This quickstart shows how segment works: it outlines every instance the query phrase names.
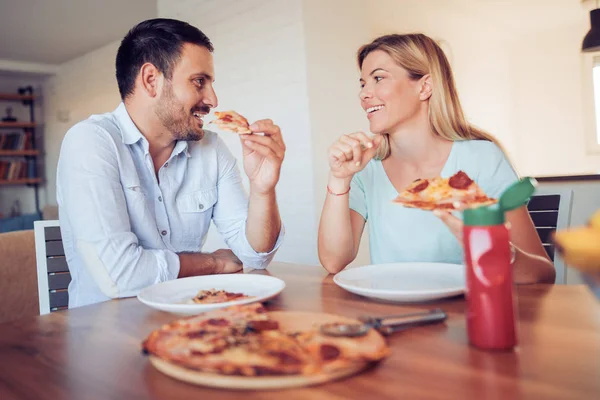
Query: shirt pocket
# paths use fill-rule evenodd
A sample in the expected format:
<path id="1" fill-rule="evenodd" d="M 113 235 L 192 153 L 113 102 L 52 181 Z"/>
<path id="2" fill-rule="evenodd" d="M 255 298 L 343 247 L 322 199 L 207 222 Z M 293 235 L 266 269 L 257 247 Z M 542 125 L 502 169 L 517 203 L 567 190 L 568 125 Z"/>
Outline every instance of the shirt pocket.
<path id="1" fill-rule="evenodd" d="M 182 234 L 181 241 L 189 250 L 199 250 L 209 229 L 212 216 L 213 208 L 217 201 L 217 188 L 204 189 L 186 193 L 179 195 L 176 200 L 176 204 L 182 223 Z"/>
<path id="2" fill-rule="evenodd" d="M 212 209 L 217 200 L 217 192 L 216 188 L 199 190 L 179 195 L 176 201 L 179 212 L 183 214 L 196 213 L 200 213 L 212 215 Z"/>

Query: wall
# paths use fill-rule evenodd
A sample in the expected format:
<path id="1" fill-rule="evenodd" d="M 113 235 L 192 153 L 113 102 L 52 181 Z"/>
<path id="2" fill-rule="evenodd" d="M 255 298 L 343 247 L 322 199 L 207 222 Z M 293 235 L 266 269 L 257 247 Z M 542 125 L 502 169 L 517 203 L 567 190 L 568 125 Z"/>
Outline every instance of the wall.
<path id="1" fill-rule="evenodd" d="M 563 175 L 571 173 L 600 172 L 600 154 L 589 154 L 586 139 L 587 130 L 586 121 L 593 121 L 593 109 L 584 108 L 584 96 L 586 88 L 582 83 L 587 82 L 591 87 L 592 83 L 584 74 L 592 74 L 592 70 L 582 70 L 581 64 L 584 57 L 580 52 L 580 43 L 587 30 L 587 22 L 565 27 L 560 30 L 549 29 L 530 34 L 513 43 L 510 53 L 514 79 L 514 95 L 512 99 L 514 106 L 514 129 L 518 134 L 519 164 L 523 173 L 534 175 Z"/>
<path id="2" fill-rule="evenodd" d="M 359 75 L 355 54 L 359 46 L 369 41 L 371 35 L 368 25 L 359 23 L 364 12 L 364 2 L 360 0 L 304 0 L 303 5 L 307 62 L 306 67 L 310 117 L 310 128 L 312 139 L 312 161 L 314 168 L 313 178 L 315 195 L 314 199 L 317 211 L 317 223 L 325 199 L 329 168 L 327 150 L 339 136 L 361 130 L 368 133 L 368 120 L 360 105 L 358 94 L 360 88 Z M 369 263 L 368 242 L 368 235 L 364 235 L 359 253 L 353 265 Z"/>
<path id="3" fill-rule="evenodd" d="M 216 48 L 214 54 L 216 79 L 215 87 L 219 100 L 219 109 L 235 109 L 251 120 L 270 118 L 280 126 L 287 146 L 286 157 L 277 191 L 280 209 L 286 228 L 285 243 L 276 256 L 276 260 L 313 264 L 318 262 L 316 254 L 316 211 L 314 206 L 312 151 L 306 82 L 306 61 L 301 0 L 269 0 L 255 1 L 233 0 L 158 0 L 158 16 L 182 19 L 200 28 L 211 40 Z M 241 160 L 241 149 L 237 135 L 223 135 L 224 139 L 234 154 Z M 225 246 L 214 229 L 210 233 L 204 249 L 208 250 Z"/>

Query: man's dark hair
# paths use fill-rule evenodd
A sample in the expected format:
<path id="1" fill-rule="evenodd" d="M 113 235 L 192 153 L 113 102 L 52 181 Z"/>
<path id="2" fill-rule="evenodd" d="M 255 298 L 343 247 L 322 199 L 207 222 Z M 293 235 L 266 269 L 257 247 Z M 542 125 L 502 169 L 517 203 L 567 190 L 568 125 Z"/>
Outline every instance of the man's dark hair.
<path id="1" fill-rule="evenodd" d="M 190 43 L 205 47 L 212 53 L 214 49 L 212 43 L 204 33 L 197 28 L 185 22 L 173 19 L 158 18 L 144 21 L 133 27 L 123 39 L 118 50 L 116 60 L 116 77 L 120 94 L 123 100 L 133 92 L 136 78 L 142 65 L 146 63 L 152 63 L 168 79 L 172 78 L 173 69 L 180 58 L 183 44 Z"/>

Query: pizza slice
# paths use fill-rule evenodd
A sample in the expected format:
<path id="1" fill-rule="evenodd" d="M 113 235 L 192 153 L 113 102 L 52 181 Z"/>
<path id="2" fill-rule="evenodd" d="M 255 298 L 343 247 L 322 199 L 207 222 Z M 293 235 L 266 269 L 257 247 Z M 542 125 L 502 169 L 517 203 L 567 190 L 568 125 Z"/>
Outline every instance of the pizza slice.
<path id="1" fill-rule="evenodd" d="M 413 182 L 402 192 L 393 201 L 409 208 L 416 208 L 424 210 L 458 210 L 468 208 L 473 208 L 496 203 L 497 199 L 488 197 L 480 187 L 463 171 L 459 171 L 449 178 L 443 178 L 439 177 L 428 179 L 418 179 Z"/>
<path id="2" fill-rule="evenodd" d="M 376 362 L 386 357 L 389 353 L 389 347 L 380 345 L 381 343 L 365 336 L 361 337 L 337 337 L 327 336 L 322 334 L 316 330 L 301 332 L 296 335 L 297 341 L 311 354 L 313 358 L 319 361 L 320 371 L 329 372 L 345 368 L 350 365 L 367 362 Z"/>
<path id="3" fill-rule="evenodd" d="M 223 290 L 211 289 L 207 290 L 200 290 L 196 296 L 191 299 L 190 303 L 197 304 L 209 304 L 220 303 L 238 300 L 248 299 L 254 296 L 249 296 L 242 293 L 234 293 Z"/>
<path id="4" fill-rule="evenodd" d="M 209 123 L 214 124 L 220 129 L 227 130 L 239 134 L 252 134 L 252 132 L 249 128 L 249 124 L 247 119 L 238 113 L 232 110 L 229 111 L 215 112 L 217 118 Z"/>

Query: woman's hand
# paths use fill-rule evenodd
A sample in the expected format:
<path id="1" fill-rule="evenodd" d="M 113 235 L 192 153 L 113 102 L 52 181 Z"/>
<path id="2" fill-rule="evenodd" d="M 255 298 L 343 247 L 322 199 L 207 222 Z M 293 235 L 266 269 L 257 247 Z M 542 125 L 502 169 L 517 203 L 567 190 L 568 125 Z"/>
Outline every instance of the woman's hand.
<path id="1" fill-rule="evenodd" d="M 450 213 L 450 212 L 440 210 L 436 210 L 432 213 L 438 217 L 442 220 L 462 245 L 463 243 L 463 221 Z"/>
<path id="2" fill-rule="evenodd" d="M 328 149 L 328 158 L 331 172 L 333 177 L 344 180 L 350 178 L 355 174 L 365 168 L 368 162 L 373 158 L 382 139 L 381 134 L 373 138 L 369 138 L 364 132 L 357 132 L 347 135 L 342 136 Z"/>

